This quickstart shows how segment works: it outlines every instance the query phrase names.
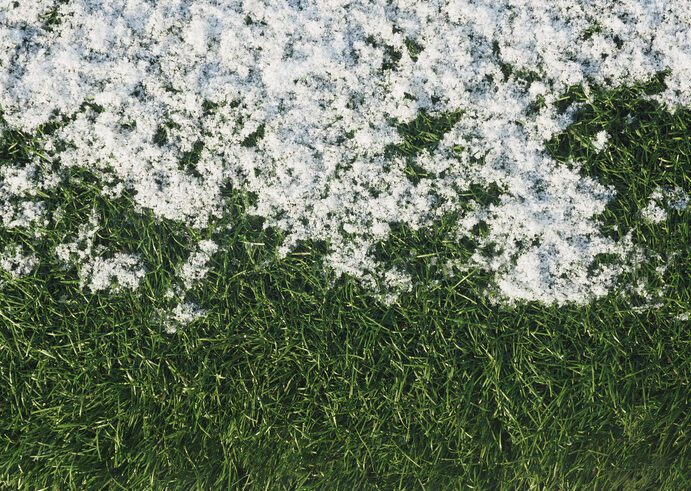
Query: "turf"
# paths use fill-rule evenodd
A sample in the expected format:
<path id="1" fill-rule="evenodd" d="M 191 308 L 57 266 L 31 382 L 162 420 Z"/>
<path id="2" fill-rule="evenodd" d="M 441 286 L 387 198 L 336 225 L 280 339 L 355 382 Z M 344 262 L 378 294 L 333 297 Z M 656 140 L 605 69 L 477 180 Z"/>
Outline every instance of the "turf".
<path id="1" fill-rule="evenodd" d="M 419 285 L 391 306 L 382 306 L 352 280 L 331 278 L 322 267 L 323 243 L 306 243 L 282 260 L 275 255 L 281 236 L 244 212 L 254 198 L 229 189 L 227 213 L 205 233 L 137 211 L 127 195 L 114 201 L 100 196 L 94 176 L 78 169 L 47 203 L 63 217 L 48 226 L 39 242 L 29 232 L 0 230 L 0 243 L 24 243 L 41 257 L 40 269 L 24 279 L 2 276 L 0 303 L 0 488 L 25 489 L 682 489 L 691 488 L 691 331 L 684 317 L 691 309 L 689 209 L 671 213 L 667 221 L 652 225 L 639 217 L 655 185 L 691 187 L 691 112 L 681 109 L 672 115 L 645 97 L 660 80 L 646 86 L 597 93 L 591 99 L 575 88 L 564 100 L 584 104 L 575 124 L 548 145 L 552 155 L 566 163 L 580 162 L 585 173 L 615 187 L 619 193 L 603 217 L 612 235 L 633 231 L 633 236 L 659 256 L 625 274 L 617 291 L 587 306 L 549 307 L 533 303 L 501 308 L 486 299 L 491 279 L 477 270 L 440 274 L 447 262 L 468 258 L 475 245 L 449 239 L 453 215 L 419 232 L 400 227 L 378 250 L 380 257 L 411 272 Z M 76 269 L 64 266 L 50 251 L 74 234 L 95 208 L 104 226 L 99 242 L 142 255 L 148 272 L 140 291 L 92 294 L 80 288 Z M 163 294 L 173 281 L 173 266 L 184 259 L 197 239 L 226 224 L 231 227 L 213 235 L 223 251 L 215 256 L 210 274 L 188 297 L 208 314 L 173 335 L 165 333 L 159 310 L 169 306 Z M 409 154 L 433 146 L 454 119 L 424 117 L 400 128 L 406 142 L 393 151 Z M 37 152 L 34 136 L 5 132 L 0 142 L 0 163 L 32 158 Z M 653 305 L 630 290 L 642 278 L 659 294 Z M 592 136 L 604 128 L 613 136 L 609 147 L 597 154 L 590 143 Z M 492 200 L 493 190 L 470 190 L 468 199 Z"/>

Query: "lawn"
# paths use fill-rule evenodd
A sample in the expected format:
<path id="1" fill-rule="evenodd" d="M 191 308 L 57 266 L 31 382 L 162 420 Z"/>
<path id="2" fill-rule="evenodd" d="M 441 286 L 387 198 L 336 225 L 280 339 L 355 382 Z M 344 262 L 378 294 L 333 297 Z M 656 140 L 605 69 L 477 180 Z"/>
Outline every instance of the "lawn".
<path id="1" fill-rule="evenodd" d="M 620 271 L 605 293 L 563 300 L 517 297 L 509 300 L 497 285 L 503 273 L 473 259 L 492 232 L 476 226 L 471 236 L 458 236 L 458 224 L 470 203 L 492 209 L 500 204 L 500 188 L 473 184 L 459 192 L 461 204 L 420 225 L 402 218 L 368 248 L 377 264 L 406 273 L 406 285 L 392 293 L 381 275 L 341 274 L 331 259 L 335 249 L 323 234 L 311 241 L 281 224 L 274 212 L 258 212 L 263 192 L 228 184 L 218 188 L 222 208 L 203 224 L 158 213 L 127 186 L 117 192 L 107 191 L 101 164 L 61 165 L 44 143 L 74 121 L 64 117 L 28 130 L 3 121 L 0 127 L 0 167 L 38 165 L 39 172 L 60 172 L 60 185 L 38 187 L 30 199 L 42 201 L 41 219 L 16 227 L 6 218 L 19 213 L 2 193 L 10 174 L 0 175 L 0 251 L 5 250 L 0 283 L 0 489 L 691 489 L 691 209 L 684 201 L 691 187 L 691 109 L 671 108 L 652 96 L 667 89 L 666 71 L 646 80 L 617 86 L 569 87 L 553 104 L 574 109 L 571 122 L 548 139 L 544 152 L 556 163 L 615 191 L 596 220 L 604 238 L 635 244 L 625 258 L 599 252 L 592 267 L 619 263 Z M 460 111 L 420 111 L 415 118 L 391 124 L 400 138 L 386 149 L 386 157 L 407 163 L 401 171 L 416 185 L 434 174 L 418 162 L 419 155 L 433 155 L 462 116 Z M 141 270 L 85 261 L 103 251 L 124 257 L 135 251 Z M 237 136 L 245 149 L 261 148 L 265 128 Z M 181 163 L 193 174 L 203 148 L 192 149 Z M 11 263 L 9 249 L 36 260 Z M 98 272 L 112 267 L 115 272 L 98 280 Z M 103 112 L 96 103 L 79 111 Z M 407 42 L 412 56 L 422 48 Z"/>

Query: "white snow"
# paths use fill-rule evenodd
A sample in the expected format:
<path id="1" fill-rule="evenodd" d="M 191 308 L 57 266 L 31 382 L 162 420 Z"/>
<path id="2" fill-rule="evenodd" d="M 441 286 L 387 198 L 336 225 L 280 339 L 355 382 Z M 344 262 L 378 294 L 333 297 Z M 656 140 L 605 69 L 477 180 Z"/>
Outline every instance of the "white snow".
<path id="1" fill-rule="evenodd" d="M 386 238 L 393 222 L 416 228 L 432 225 L 441 214 L 467 207 L 463 192 L 471 185 L 497 185 L 502 192 L 498 205 L 477 206 L 460 220 L 458 235 L 473 235 L 471 223 L 486 222 L 490 232 L 473 258 L 473 266 L 494 272 L 499 295 L 509 301 L 584 302 L 606 293 L 623 266 L 616 265 L 589 272 L 593 258 L 603 253 L 619 255 L 623 264 L 632 244 L 612 241 L 599 232 L 598 217 L 613 193 L 576 169 L 563 166 L 545 154 L 544 142 L 568 126 L 574 109 L 560 115 L 555 103 L 569 86 L 618 86 L 646 80 L 667 69 L 666 90 L 655 97 L 671 109 L 691 104 L 691 0 L 655 1 L 430 0 L 314 1 L 116 0 L 24 1 L 0 0 L 0 105 L 8 126 L 30 132 L 62 115 L 72 117 L 45 143 L 45 151 L 64 167 L 82 166 L 101 176 L 106 196 L 132 189 L 138 206 L 203 229 L 222 209 L 221 188 L 227 184 L 256 194 L 258 201 L 252 212 L 286 233 L 283 254 L 305 239 L 327 242 L 326 267 L 356 277 L 371 288 L 384 281 L 394 292 L 410 288 L 410 279 L 373 259 L 373 245 Z M 386 150 L 401 139 L 392 121 L 411 122 L 422 110 L 432 115 L 462 110 L 462 117 L 436 149 L 412 159 L 431 175 L 414 183 L 405 175 L 406 160 L 388 156 Z M 4 177 L 0 198 L 4 227 L 24 226 L 44 219 L 39 202 L 26 194 L 24 171 Z M 141 270 L 132 255 L 102 259 L 97 250 L 77 260 L 87 261 L 85 283 L 99 289 L 115 277 L 123 286 L 135 287 Z M 193 173 L 178 164 L 197 144 L 204 145 Z M 204 255 L 191 257 L 189 278 L 204 270 Z M 61 23 L 46 27 L 44 13 L 56 8 Z M 423 47 L 414 60 L 406 50 L 407 39 Z M 593 145 L 604 148 L 608 134 L 598 134 Z M 496 253 L 482 253 L 492 243 Z M 539 98 L 542 109 L 530 111 Z M 68 246 L 62 253 L 76 257 Z"/>
<path id="2" fill-rule="evenodd" d="M 665 221 L 668 217 L 669 210 L 682 211 L 688 207 L 691 201 L 688 194 L 681 188 L 666 189 L 662 188 L 656 188 L 650 196 L 648 203 L 641 211 L 641 216 L 646 220 L 653 223 L 659 223 Z"/>
<path id="3" fill-rule="evenodd" d="M 165 333 L 174 334 L 179 329 L 186 326 L 192 322 L 203 317 L 206 312 L 191 302 L 185 302 L 177 305 L 168 313 L 163 313 L 163 321 Z"/>
<path id="4" fill-rule="evenodd" d="M 31 273 L 39 263 L 37 256 L 33 253 L 28 253 L 22 245 L 14 244 L 5 248 L 0 255 L 0 270 L 4 270 L 14 278 L 19 278 L 27 275 Z"/>
<path id="5" fill-rule="evenodd" d="M 115 253 L 112 257 L 108 258 L 100 257 L 95 257 L 81 265 L 80 274 L 82 281 L 93 292 L 109 289 L 115 284 L 115 289 L 124 288 L 134 290 L 138 287 L 140 282 L 145 277 L 145 271 L 141 266 L 138 256 L 121 253 Z"/>
<path id="6" fill-rule="evenodd" d="M 212 255 L 218 251 L 218 245 L 210 240 L 202 240 L 197 245 L 197 249 L 180 268 L 179 276 L 182 281 L 185 288 L 190 289 L 204 277 L 209 270 L 208 263 Z"/>
<path id="7" fill-rule="evenodd" d="M 67 264 L 77 265 L 81 288 L 88 287 L 92 293 L 110 289 L 118 290 L 123 288 L 133 290 L 137 289 L 146 272 L 137 255 L 120 252 L 111 253 L 103 245 L 95 245 L 95 238 L 101 228 L 96 212 L 92 211 L 89 222 L 81 225 L 76 238 L 72 241 L 63 242 L 56 249 L 56 256 Z"/>
<path id="8" fill-rule="evenodd" d="M 610 136 L 604 129 L 595 135 L 595 138 L 592 143 L 594 148 L 600 153 L 606 146 L 610 138 Z"/>

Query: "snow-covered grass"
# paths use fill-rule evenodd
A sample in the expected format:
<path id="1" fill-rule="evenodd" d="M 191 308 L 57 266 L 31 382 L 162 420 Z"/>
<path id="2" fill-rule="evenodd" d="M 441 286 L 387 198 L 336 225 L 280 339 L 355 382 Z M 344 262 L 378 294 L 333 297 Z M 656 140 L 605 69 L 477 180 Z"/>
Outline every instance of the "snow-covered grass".
<path id="1" fill-rule="evenodd" d="M 689 2 L 517 2 L 313 2 L 55 1 L 0 2 L 0 100 L 3 121 L 0 152 L 0 378 L 6 389 L 0 397 L 0 487 L 148 488 L 463 488 L 688 488 L 688 396 L 691 365 L 690 219 Z"/>
<path id="2" fill-rule="evenodd" d="M 628 236 L 616 241 L 601 234 L 599 219 L 614 191 L 576 167 L 557 162 L 545 152 L 545 144 L 570 124 L 577 105 L 562 106 L 564 92 L 579 85 L 588 99 L 592 89 L 645 83 L 664 72 L 666 82 L 652 97 L 672 111 L 691 102 L 690 2 L 683 0 L 661 2 L 592 0 L 587 2 L 495 1 L 244 2 L 123 0 L 103 3 L 92 0 L 42 1 L 32 4 L 3 0 L 0 16 L 0 105 L 9 128 L 43 136 L 37 162 L 9 169 L 4 199 L 17 201 L 4 221 L 16 227 L 48 219 L 34 190 L 54 187 L 71 167 L 85 168 L 97 178 L 105 197 L 129 192 L 138 207 L 203 230 L 224 213 L 223 188 L 243 189 L 257 198 L 249 211 L 285 234 L 279 252 L 286 255 L 305 239 L 326 243 L 325 267 L 337 275 L 349 274 L 389 303 L 413 285 L 405 267 L 393 269 L 375 259 L 374 250 L 396 223 L 416 230 L 451 212 L 458 216 L 455 237 L 478 241 L 477 251 L 466 263 L 495 275 L 493 296 L 500 301 L 585 302 L 606 295 L 639 252 Z M 434 143 L 404 157 L 390 150 L 401 142 L 401 130 L 424 118 L 453 119 Z M 105 258 L 92 256 L 131 287 L 139 283 L 122 275 L 136 263 L 136 257 Z M 498 200 L 486 205 L 467 199 L 469 189 L 495 188 Z M 593 148 L 602 152 L 610 136 L 602 129 L 593 137 Z M 617 260 L 593 265 L 603 255 Z M 489 229 L 484 237 L 476 233 L 477 225 Z M 409 168 L 424 171 L 413 180 Z"/>
<path id="3" fill-rule="evenodd" d="M 359 282 L 325 274 L 321 259 L 327 251 L 323 243 L 307 241 L 281 259 L 275 253 L 284 236 L 247 213 L 253 198 L 230 191 L 224 217 L 213 224 L 218 236 L 202 236 L 197 229 L 141 211 L 127 193 L 117 198 L 104 197 L 94 176 L 73 169 L 69 183 L 41 196 L 55 220 L 35 233 L 15 228 L 0 231 L 1 244 L 21 244 L 20 255 L 41 260 L 26 276 L 4 275 L 0 289 L 0 376 L 4 388 L 0 401 L 0 482 L 5 486 L 98 488 L 119 483 L 127 489 L 248 487 L 405 488 L 475 485 L 479 489 L 542 484 L 550 488 L 617 487 L 685 489 L 688 485 L 688 389 L 691 370 L 689 210 L 668 209 L 665 220 L 655 223 L 641 215 L 657 191 L 689 186 L 689 112 L 668 113 L 645 99 L 640 91 L 602 92 L 584 107 L 574 126 L 548 145 L 557 161 L 583 161 L 583 170 L 618 189 L 617 197 L 605 211 L 605 233 L 616 238 L 629 234 L 648 250 L 645 261 L 625 273 L 618 289 L 588 305 L 547 306 L 535 303 L 506 306 L 489 303 L 486 292 L 494 279 L 481 269 L 463 267 L 475 249 L 469 240 L 450 240 L 458 219 L 444 215 L 432 227 L 395 228 L 374 253 L 384 264 L 407 269 L 415 285 L 388 306 L 376 302 Z M 59 244 L 74 243 L 89 230 L 95 213 L 100 224 L 91 247 L 104 247 L 108 255 L 137 253 L 146 272 L 137 291 L 95 292 L 80 286 L 81 275 L 53 252 Z M 1 162 L 27 161 L 37 150 L 32 139 L 5 133 L 0 153 Z M 411 151 L 433 136 L 435 121 L 408 133 L 400 152 Z M 590 141 L 604 125 L 611 137 L 607 147 L 597 154 Z M 497 200 L 491 190 L 471 189 L 467 197 L 484 204 Z M 17 251 L 10 249 L 2 257 L 11 260 Z"/>

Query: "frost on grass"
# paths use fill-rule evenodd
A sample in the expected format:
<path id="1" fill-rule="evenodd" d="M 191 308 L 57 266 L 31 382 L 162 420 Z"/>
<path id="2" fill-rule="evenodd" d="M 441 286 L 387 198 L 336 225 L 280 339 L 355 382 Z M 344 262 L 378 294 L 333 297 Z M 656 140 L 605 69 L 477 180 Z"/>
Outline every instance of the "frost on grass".
<path id="1" fill-rule="evenodd" d="M 394 222 L 416 229 L 427 226 L 446 212 L 459 213 L 458 234 L 475 236 L 478 223 L 490 229 L 472 260 L 474 265 L 494 273 L 499 296 L 508 300 L 583 301 L 607 293 L 632 246 L 626 241 L 616 243 L 599 232 L 598 219 L 612 192 L 576 170 L 569 170 L 546 155 L 543 143 L 570 124 L 572 111 L 557 111 L 559 96 L 573 85 L 613 87 L 647 80 L 666 70 L 665 91 L 654 97 L 671 107 L 691 105 L 691 2 L 609 1 L 417 1 L 401 0 L 292 2 L 89 0 L 15 2 L 0 0 L 0 105 L 9 126 L 29 132 L 67 116 L 46 143 L 46 151 L 64 167 L 86 167 L 101 178 L 105 195 L 114 196 L 128 188 L 140 207 L 153 210 L 158 216 L 204 227 L 223 210 L 222 189 L 229 184 L 258 196 L 252 212 L 285 232 L 284 254 L 304 239 L 327 243 L 326 265 L 339 274 L 349 274 L 374 288 L 383 283 L 394 291 L 411 287 L 405 272 L 389 269 L 374 259 L 374 246 L 386 238 Z M 461 116 L 437 147 L 406 158 L 391 155 L 390 148 L 401 141 L 396 125 L 412 122 L 419 114 L 438 115 L 461 111 Z M 472 186 L 491 186 L 502 190 L 498 204 L 469 206 L 464 192 Z M 40 219 L 41 211 L 25 199 L 27 210 L 11 211 L 20 223 Z M 593 260 L 603 254 L 620 257 L 620 264 L 592 269 Z M 423 178 L 411 180 L 405 171 L 412 165 L 427 172 Z M 607 139 L 599 134 L 594 145 L 603 146 Z"/>

